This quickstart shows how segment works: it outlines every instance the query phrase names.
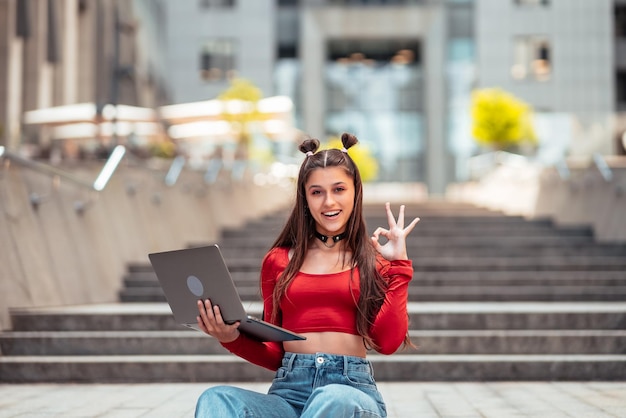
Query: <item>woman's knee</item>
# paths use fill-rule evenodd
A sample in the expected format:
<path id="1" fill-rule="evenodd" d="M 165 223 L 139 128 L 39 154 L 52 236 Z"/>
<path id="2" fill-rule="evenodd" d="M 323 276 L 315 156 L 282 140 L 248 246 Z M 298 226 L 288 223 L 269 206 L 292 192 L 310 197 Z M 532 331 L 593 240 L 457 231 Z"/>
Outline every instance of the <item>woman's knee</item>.
<path id="1" fill-rule="evenodd" d="M 237 395 L 238 388 L 230 386 L 216 386 L 208 389 L 203 392 L 198 399 L 196 406 L 196 416 L 209 416 L 205 413 L 210 410 L 211 411 L 228 412 L 233 413 L 239 410 L 241 397 Z"/>
<path id="2" fill-rule="evenodd" d="M 224 385 L 210 388 L 204 391 L 200 396 L 197 402 L 196 409 L 196 417 L 217 417 L 221 418 L 232 417 L 276 417 L 287 418 L 296 416 L 293 408 L 283 399 L 279 397 L 237 387 Z"/>

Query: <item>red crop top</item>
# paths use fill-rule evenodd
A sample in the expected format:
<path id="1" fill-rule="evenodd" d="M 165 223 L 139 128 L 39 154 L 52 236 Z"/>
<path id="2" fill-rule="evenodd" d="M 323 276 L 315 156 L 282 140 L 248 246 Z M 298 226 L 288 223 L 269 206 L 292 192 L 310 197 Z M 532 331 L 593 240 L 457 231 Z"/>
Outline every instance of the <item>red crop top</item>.
<path id="1" fill-rule="evenodd" d="M 360 293 L 358 268 L 354 270 L 331 274 L 318 274 L 298 273 L 288 288 L 286 298 L 281 302 L 282 324 L 276 324 L 298 333 L 332 331 L 358 335 L 356 328 L 356 306 Z M 374 342 L 380 347 L 379 352 L 383 354 L 393 354 L 402 343 L 408 329 L 408 320 L 406 306 L 408 295 L 408 285 L 413 275 L 412 262 L 408 260 L 389 261 L 379 258 L 379 271 L 389 284 L 384 302 L 370 329 L 370 335 Z M 241 334 L 235 341 L 221 344 L 231 352 L 253 363 L 271 370 L 276 370 L 280 367 L 284 352 L 281 342 L 260 342 Z M 261 284 L 264 303 L 265 320 L 271 319 L 273 307 L 273 290 L 277 280 L 288 264 L 288 248 L 272 248 L 264 258 L 261 271 Z"/>

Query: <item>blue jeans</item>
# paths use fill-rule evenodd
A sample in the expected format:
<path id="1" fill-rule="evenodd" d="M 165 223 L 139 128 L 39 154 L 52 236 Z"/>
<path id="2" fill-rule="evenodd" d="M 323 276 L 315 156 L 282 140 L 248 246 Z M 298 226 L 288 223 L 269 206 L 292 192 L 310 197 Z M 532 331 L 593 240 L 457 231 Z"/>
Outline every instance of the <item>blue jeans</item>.
<path id="1" fill-rule="evenodd" d="M 255 392 L 231 386 L 217 386 L 206 390 L 200 397 L 196 406 L 196 417 L 215 417 L 298 418 L 331 417 L 386 418 L 386 407 L 374 381 L 372 364 L 364 358 L 320 353 L 312 354 L 299 354 L 287 352 L 267 394 Z"/>

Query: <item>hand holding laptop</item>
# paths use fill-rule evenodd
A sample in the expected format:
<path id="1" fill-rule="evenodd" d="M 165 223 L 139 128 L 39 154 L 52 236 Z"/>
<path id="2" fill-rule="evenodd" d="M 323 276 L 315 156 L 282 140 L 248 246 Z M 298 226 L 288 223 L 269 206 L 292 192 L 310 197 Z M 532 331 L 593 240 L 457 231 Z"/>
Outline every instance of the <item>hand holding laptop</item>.
<path id="1" fill-rule="evenodd" d="M 205 299 L 204 301 L 198 299 L 197 306 L 198 304 L 199 315 L 197 318 L 198 326 L 202 331 L 212 336 L 221 342 L 226 343 L 234 341 L 238 337 L 240 333 L 238 329 L 241 323 L 239 320 L 231 324 L 227 324 L 222 317 L 220 309 L 218 305 L 213 305 L 209 299 Z"/>
<path id="2" fill-rule="evenodd" d="M 183 325 L 214 336 L 223 342 L 238 335 L 236 332 L 241 332 L 262 341 L 278 341 L 303 340 L 307 338 L 275 325 L 252 317 L 246 313 L 224 259 L 217 245 L 183 249 L 149 254 L 149 258 L 176 320 Z M 213 308 L 219 306 L 218 316 Z M 199 314 L 202 321 L 198 321 Z"/>

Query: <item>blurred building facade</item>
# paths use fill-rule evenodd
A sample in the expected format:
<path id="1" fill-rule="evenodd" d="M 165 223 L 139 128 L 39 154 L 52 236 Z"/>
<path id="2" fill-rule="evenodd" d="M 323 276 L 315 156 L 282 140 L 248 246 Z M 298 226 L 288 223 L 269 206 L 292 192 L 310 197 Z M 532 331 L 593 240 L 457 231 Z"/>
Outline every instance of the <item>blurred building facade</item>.
<path id="1" fill-rule="evenodd" d="M 424 181 L 433 193 L 442 193 L 449 182 L 466 178 L 465 161 L 478 150 L 471 136 L 469 110 L 472 89 L 499 86 L 533 105 L 545 162 L 552 163 L 568 153 L 617 153 L 613 134 L 618 124 L 616 112 L 624 107 L 624 64 L 615 51 L 624 49 L 623 0 L 572 1 L 564 0 L 202 0 L 194 2 L 167 2 L 169 55 L 174 101 L 183 102 L 215 97 L 227 85 L 229 77 L 238 76 L 253 80 L 268 95 L 288 95 L 296 104 L 298 124 L 306 134 L 323 139 L 349 130 L 376 154 L 381 164 L 380 180 Z"/>
<path id="2" fill-rule="evenodd" d="M 323 139 L 347 131 L 355 133 L 381 162 L 380 181 L 424 181 L 432 193 L 442 193 L 448 183 L 468 178 L 466 159 L 479 151 L 471 136 L 470 99 L 473 88 L 501 86 L 534 106 L 542 160 L 549 164 L 569 153 L 624 153 L 621 140 L 626 123 L 616 115 L 626 107 L 626 0 L 571 1 L 567 0 L 199 0 L 177 1 L 153 0 L 1 0 L 0 9 L 0 142 L 14 148 L 24 142 L 41 140 L 34 129 L 22 126 L 22 112 L 44 107 L 86 102 L 102 104 L 114 102 L 147 107 L 212 99 L 225 89 L 233 77 L 245 77 L 260 87 L 265 96 L 286 95 L 296 104 L 296 125 L 307 134 Z"/>
<path id="3" fill-rule="evenodd" d="M 619 114 L 615 138 L 616 150 L 619 155 L 626 155 L 626 0 L 615 0 L 614 9 L 614 18 L 613 27 L 615 35 L 615 66 L 616 74 L 615 78 L 616 82 L 615 91 L 616 107 Z"/>
<path id="4" fill-rule="evenodd" d="M 106 0 L 1 0 L 0 5 L 0 106 L 0 144 L 14 150 L 25 144 L 37 142 L 39 146 L 49 146 L 39 129 L 23 125 L 23 113 L 32 110 L 81 103 L 95 103 L 101 110 L 105 104 L 123 104 L 152 107 L 169 102 L 163 47 L 165 43 L 164 32 L 165 20 L 163 0 L 138 0 L 128 1 Z"/>

